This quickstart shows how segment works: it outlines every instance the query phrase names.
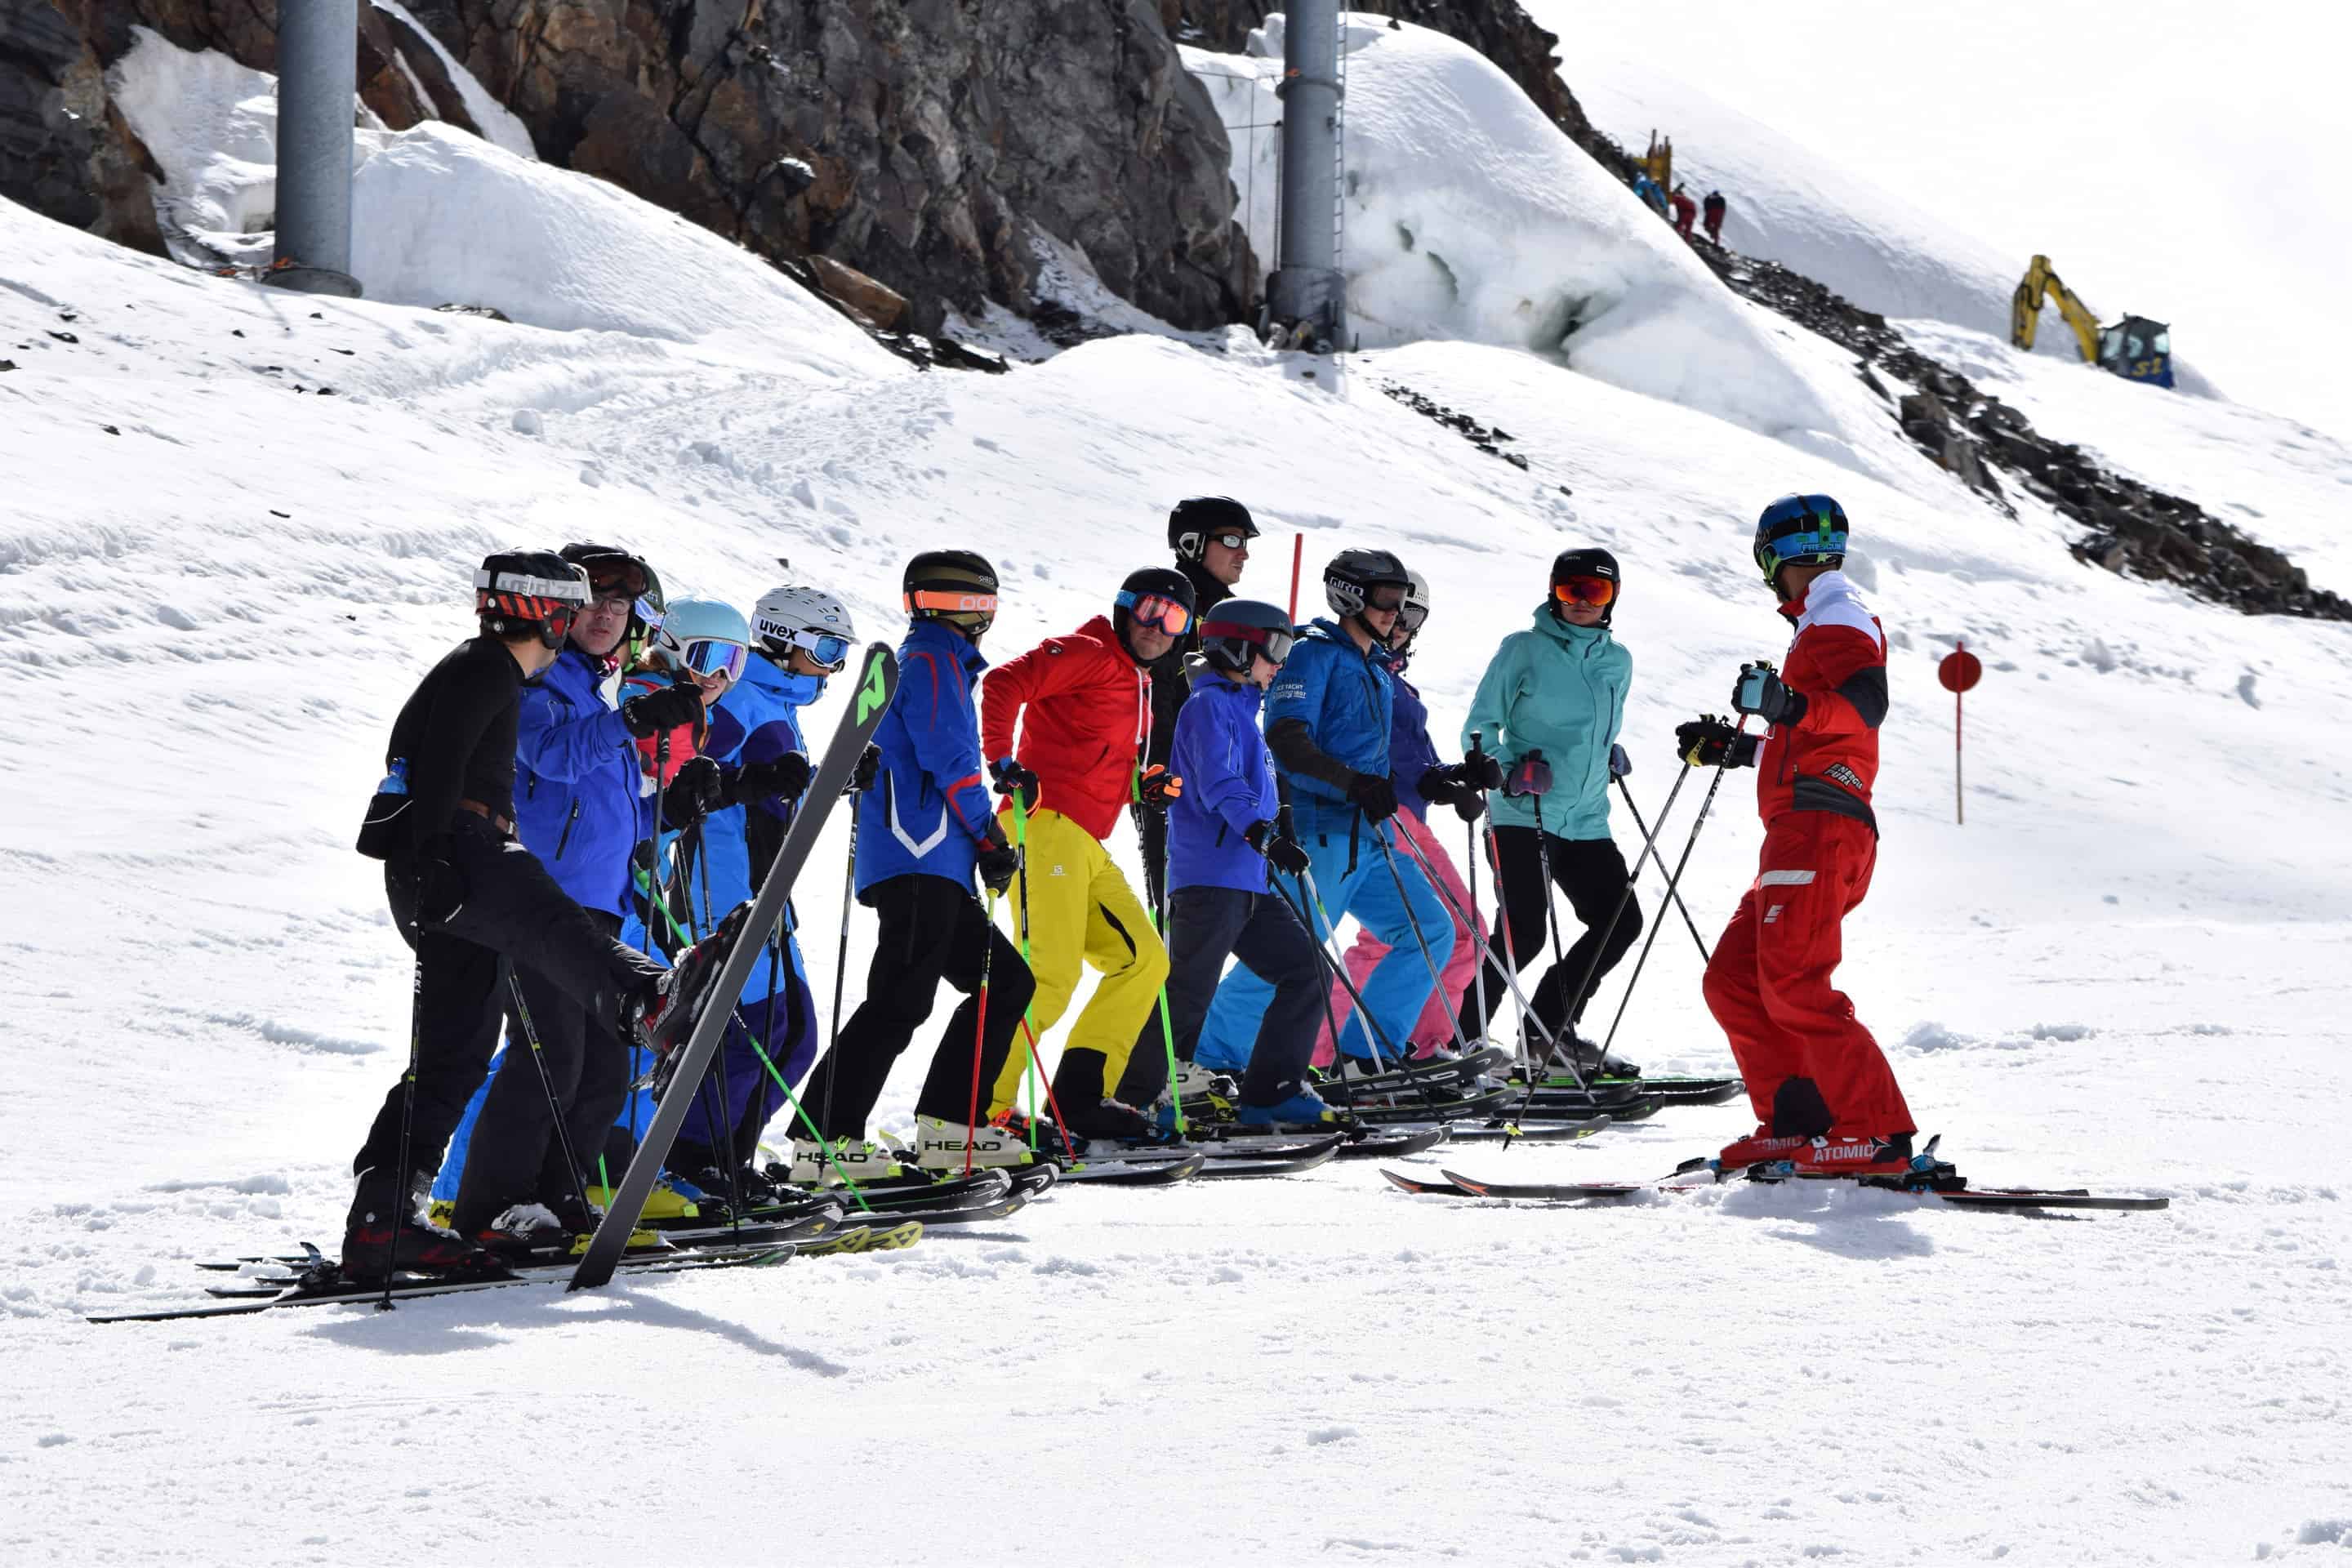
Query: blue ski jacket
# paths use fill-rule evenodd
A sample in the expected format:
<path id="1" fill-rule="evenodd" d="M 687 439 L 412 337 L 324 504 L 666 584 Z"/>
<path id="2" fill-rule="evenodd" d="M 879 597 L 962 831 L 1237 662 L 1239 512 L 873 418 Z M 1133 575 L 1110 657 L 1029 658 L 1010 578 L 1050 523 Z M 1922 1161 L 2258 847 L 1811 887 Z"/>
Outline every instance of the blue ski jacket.
<path id="1" fill-rule="evenodd" d="M 1362 774 L 1384 775 L 1389 773 L 1393 699 L 1389 673 L 1358 647 L 1332 620 L 1318 618 L 1299 638 L 1265 696 L 1265 722 L 1268 732 L 1287 721 L 1301 721 L 1316 747 L 1342 765 Z M 1343 791 L 1319 780 L 1280 768 L 1302 823 L 1353 810 Z"/>
<path id="2" fill-rule="evenodd" d="M 1429 734 L 1427 707 L 1415 688 L 1403 678 L 1403 660 L 1389 660 L 1387 667 L 1394 692 L 1391 720 L 1391 776 L 1401 807 L 1425 820 L 1428 805 L 1417 787 L 1419 779 L 1429 770 L 1444 765 Z"/>
<path id="3" fill-rule="evenodd" d="M 939 876 L 968 889 L 975 887 L 974 864 L 992 817 L 983 769 L 974 689 L 986 663 L 976 647 L 941 623 L 920 619 L 913 623 L 899 648 L 899 688 L 875 735 L 882 761 L 876 785 L 859 797 L 856 888 L 860 895 L 882 881 L 911 873 Z"/>
<path id="4" fill-rule="evenodd" d="M 1263 694 L 1255 687 L 1205 669 L 1192 682 L 1192 696 L 1179 711 L 1169 768 L 1184 781 L 1182 792 L 1168 809 L 1168 888 L 1204 886 L 1263 894 L 1267 886 L 1267 864 L 1244 836 L 1252 825 L 1275 818 L 1278 806 L 1274 763 L 1257 726 Z"/>
<path id="5" fill-rule="evenodd" d="M 727 766 L 772 762 L 786 753 L 807 750 L 797 712 L 823 694 L 824 678 L 791 674 L 754 650 L 742 675 L 714 707 L 702 753 Z M 791 804 L 772 796 L 750 800 L 709 813 L 700 824 L 700 853 L 686 891 L 698 915 L 698 929 L 709 930 L 716 920 L 754 893 L 751 871 L 754 842 L 771 857 L 795 809 Z M 754 963 L 741 996 L 748 1005 L 770 994 L 770 963 L 764 960 Z M 789 902 L 784 919 L 787 933 L 793 930 L 793 917 Z"/>
<path id="6" fill-rule="evenodd" d="M 522 687 L 518 727 L 515 801 L 518 835 L 569 897 L 586 909 L 625 913 L 632 847 L 650 833 L 656 806 L 641 790 L 644 775 L 634 742 L 608 694 L 609 667 L 569 646 L 538 681 Z"/>
<path id="7" fill-rule="evenodd" d="M 1465 748 L 1474 731 L 1507 773 L 1519 757 L 1533 750 L 1543 752 L 1552 773 L 1552 789 L 1542 800 L 1542 826 L 1552 835 L 1575 841 L 1610 837 L 1609 749 L 1620 732 L 1632 672 L 1632 658 L 1605 627 L 1570 626 L 1546 605 L 1536 611 L 1532 628 L 1511 634 L 1500 644 L 1474 697 L 1462 735 Z M 1487 797 L 1495 825 L 1535 827 L 1538 809 L 1531 799 L 1496 793 Z"/>

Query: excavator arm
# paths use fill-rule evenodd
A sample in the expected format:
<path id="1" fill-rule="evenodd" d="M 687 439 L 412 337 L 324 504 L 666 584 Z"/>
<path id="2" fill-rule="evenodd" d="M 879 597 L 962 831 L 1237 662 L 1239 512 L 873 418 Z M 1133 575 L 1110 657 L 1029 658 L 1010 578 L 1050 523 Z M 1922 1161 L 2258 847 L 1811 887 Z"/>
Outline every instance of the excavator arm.
<path id="1" fill-rule="evenodd" d="M 2060 279 L 2047 257 L 2036 254 L 2012 298 L 2011 341 L 2015 347 L 2030 351 L 2034 343 L 2041 310 L 2045 300 L 2054 300 L 2064 320 L 2076 336 L 2084 361 L 2094 365 L 2100 363 L 2100 328 L 2095 316 Z"/>

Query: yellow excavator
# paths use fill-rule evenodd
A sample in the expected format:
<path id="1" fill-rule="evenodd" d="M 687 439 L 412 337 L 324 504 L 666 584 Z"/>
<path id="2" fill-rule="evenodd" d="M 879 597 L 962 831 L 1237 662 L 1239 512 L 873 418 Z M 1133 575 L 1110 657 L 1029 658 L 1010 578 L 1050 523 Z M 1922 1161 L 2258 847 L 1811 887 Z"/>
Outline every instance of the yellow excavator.
<path id="1" fill-rule="evenodd" d="M 2168 324 L 2128 314 L 2113 325 L 2102 328 L 2089 310 L 2059 278 L 2047 257 L 2035 254 L 2012 299 L 2011 340 L 2014 346 L 2030 352 L 2033 346 L 2044 300 L 2054 301 L 2077 340 L 2084 360 L 2126 379 L 2173 387 Z"/>

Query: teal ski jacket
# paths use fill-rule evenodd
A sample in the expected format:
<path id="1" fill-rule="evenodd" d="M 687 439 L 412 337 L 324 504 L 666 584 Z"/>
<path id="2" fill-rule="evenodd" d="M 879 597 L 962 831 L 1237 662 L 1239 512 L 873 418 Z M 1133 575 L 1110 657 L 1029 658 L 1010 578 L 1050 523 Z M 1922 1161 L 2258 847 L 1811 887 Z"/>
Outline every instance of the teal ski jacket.
<path id="1" fill-rule="evenodd" d="M 1555 616 L 1548 605 L 1536 610 L 1532 627 L 1505 637 L 1478 686 L 1461 735 L 1466 752 L 1474 733 L 1508 773 L 1519 757 L 1531 751 L 1542 752 L 1552 772 L 1552 787 L 1542 802 L 1542 828 L 1558 837 L 1571 840 L 1610 837 L 1610 750 L 1620 731 L 1633 668 L 1630 656 L 1605 627 L 1575 627 Z M 1495 792 L 1488 797 L 1496 826 L 1537 826 L 1536 802 Z"/>

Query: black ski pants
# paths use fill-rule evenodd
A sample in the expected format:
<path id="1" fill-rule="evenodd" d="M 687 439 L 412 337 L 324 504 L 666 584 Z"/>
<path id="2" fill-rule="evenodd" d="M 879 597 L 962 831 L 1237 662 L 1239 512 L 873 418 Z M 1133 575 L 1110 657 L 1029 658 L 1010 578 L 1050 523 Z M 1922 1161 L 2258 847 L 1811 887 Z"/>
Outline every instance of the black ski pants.
<path id="1" fill-rule="evenodd" d="M 491 1082 L 476 1124 L 455 1205 L 455 1228 L 467 1235 L 486 1226 L 510 1204 L 554 1202 L 576 1194 L 581 1175 L 564 1159 L 565 1140 L 557 1138 L 551 1100 L 563 1108 L 563 1131 L 578 1159 L 593 1162 L 603 1152 L 604 1129 L 612 1125 L 627 1097 L 629 1054 L 609 1017 L 592 1017 L 589 1009 L 531 967 L 517 967 L 512 973 L 527 1016 L 509 1012 L 505 1058 Z M 601 933 L 616 940 L 622 922 L 617 913 L 586 911 Z M 531 1060 L 530 1041 L 539 1045 L 538 1065 Z"/>
<path id="2" fill-rule="evenodd" d="M 1578 1021 L 1566 1011 L 1581 989 L 1586 1003 L 1601 981 L 1622 959 L 1643 929 L 1639 900 L 1628 900 L 1604 942 L 1602 931 L 1630 883 L 1629 870 L 1613 839 L 1569 840 L 1531 827 L 1498 826 L 1494 830 L 1507 918 L 1507 943 L 1503 921 L 1490 937 L 1489 949 L 1500 963 L 1515 952 L 1521 970 L 1549 951 L 1549 896 L 1543 879 L 1543 858 L 1548 851 L 1552 882 L 1564 893 L 1576 920 L 1585 928 L 1559 962 L 1545 970 L 1529 1000 L 1537 1015 L 1553 1033 Z M 1460 1018 L 1465 1037 L 1474 1037 L 1479 1016 L 1478 992 L 1484 993 L 1487 1017 L 1497 1017 L 1507 988 L 1496 966 L 1481 963 L 1476 991 L 1466 991 Z"/>
<path id="3" fill-rule="evenodd" d="M 1167 983 L 1168 1039 L 1157 1010 L 1147 1021 L 1120 1082 L 1117 1098 L 1141 1109 L 1157 1100 L 1167 1085 L 1169 1044 L 1180 1060 L 1191 1062 L 1229 956 L 1273 987 L 1274 994 L 1260 1024 L 1242 1087 L 1242 1100 L 1253 1106 L 1272 1106 L 1297 1093 L 1304 1085 L 1315 1046 L 1327 980 L 1312 938 L 1287 904 L 1272 892 L 1254 893 L 1225 888 L 1193 886 L 1176 889 L 1169 898 L 1168 942 L 1171 965 Z"/>
<path id="4" fill-rule="evenodd" d="M 450 860 L 465 881 L 467 896 L 452 920 L 417 931 L 415 873 L 404 860 L 386 863 L 387 898 L 396 926 L 416 952 L 414 1110 L 408 1142 L 406 1180 L 436 1170 L 467 1102 L 482 1082 L 498 1038 L 509 965 L 530 973 L 582 1010 L 589 1027 L 617 1035 L 622 1010 L 664 972 L 661 963 L 622 944 L 561 889 L 536 858 L 481 819 L 459 813 L 452 824 Z M 352 1163 L 355 1174 L 370 1173 L 396 1198 L 404 1184 L 399 1166 L 404 1089 L 394 1083 Z M 482 1158 L 486 1140 L 478 1130 L 471 1158 Z M 536 1078 L 528 1061 L 515 1065 Z"/>
<path id="5" fill-rule="evenodd" d="M 930 1013 L 942 979 L 966 996 L 950 1017 L 916 1104 L 916 1112 L 962 1126 L 972 1112 L 975 1092 L 981 1116 L 1034 994 L 1034 981 L 1014 943 L 992 922 L 971 889 L 941 877 L 914 872 L 877 883 L 862 896 L 880 919 L 866 995 L 802 1089 L 802 1102 L 828 1140 L 860 1139 L 894 1064 Z M 974 1072 L 983 963 L 987 969 L 985 1034 Z"/>

